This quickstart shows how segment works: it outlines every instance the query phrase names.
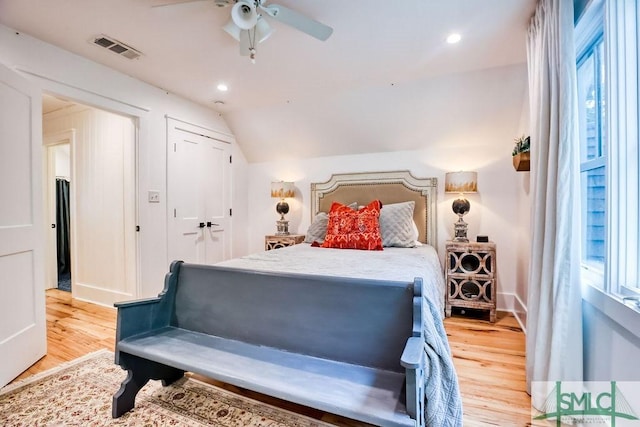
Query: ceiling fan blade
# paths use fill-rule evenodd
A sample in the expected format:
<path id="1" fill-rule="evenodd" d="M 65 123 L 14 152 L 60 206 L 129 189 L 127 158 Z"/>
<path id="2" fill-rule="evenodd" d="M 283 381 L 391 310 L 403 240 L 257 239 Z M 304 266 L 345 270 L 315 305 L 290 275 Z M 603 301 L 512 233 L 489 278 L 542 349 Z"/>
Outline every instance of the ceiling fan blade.
<path id="1" fill-rule="evenodd" d="M 260 5 L 260 8 L 266 12 L 271 17 L 277 20 L 295 28 L 313 37 L 323 41 L 327 40 L 334 30 L 332 28 L 310 18 L 291 9 L 279 5 L 271 4 L 272 5 L 264 6 Z"/>
<path id="2" fill-rule="evenodd" d="M 180 4 L 196 2 L 205 1 L 211 1 L 209 0 L 154 0 L 152 5 L 150 6 L 153 8 L 172 6 Z"/>
<path id="3" fill-rule="evenodd" d="M 152 4 L 151 7 L 154 8 L 172 6 L 182 4 L 198 2 L 205 1 L 212 1 L 210 0 L 152 0 Z M 226 7 L 236 3 L 238 0 L 213 0 L 214 4 L 218 7 Z"/>

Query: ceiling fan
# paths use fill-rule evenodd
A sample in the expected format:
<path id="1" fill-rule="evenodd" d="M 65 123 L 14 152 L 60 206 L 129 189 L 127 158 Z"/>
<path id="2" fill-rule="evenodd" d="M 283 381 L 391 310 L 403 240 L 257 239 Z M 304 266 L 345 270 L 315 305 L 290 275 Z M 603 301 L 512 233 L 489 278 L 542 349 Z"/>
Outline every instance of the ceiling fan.
<path id="1" fill-rule="evenodd" d="M 244 56 L 250 56 L 252 62 L 255 64 L 256 44 L 265 41 L 274 31 L 265 18 L 267 16 L 292 27 L 317 39 L 323 41 L 327 40 L 333 32 L 332 28 L 289 8 L 275 4 L 266 5 L 267 0 L 213 0 L 218 7 L 224 7 L 233 5 L 231 9 L 231 19 L 223 26 L 223 30 L 239 42 L 240 54 Z M 175 0 L 169 3 L 157 4 L 152 7 L 160 7 L 205 0 Z"/>

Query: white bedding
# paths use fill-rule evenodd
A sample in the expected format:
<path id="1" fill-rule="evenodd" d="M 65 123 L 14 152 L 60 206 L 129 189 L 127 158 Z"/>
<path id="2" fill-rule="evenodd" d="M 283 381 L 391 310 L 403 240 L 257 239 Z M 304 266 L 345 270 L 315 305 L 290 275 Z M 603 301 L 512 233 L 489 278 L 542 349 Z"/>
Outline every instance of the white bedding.
<path id="1" fill-rule="evenodd" d="M 402 281 L 412 281 L 416 277 L 423 277 L 423 295 L 438 306 L 442 315 L 444 308 L 444 297 L 445 287 L 442 268 L 436 251 L 432 246 L 424 245 L 413 248 L 403 248 L 385 247 L 383 251 L 370 251 L 313 247 L 309 244 L 305 243 L 259 253 L 218 263 L 222 266 L 272 272 L 289 272 L 322 275 Z"/>

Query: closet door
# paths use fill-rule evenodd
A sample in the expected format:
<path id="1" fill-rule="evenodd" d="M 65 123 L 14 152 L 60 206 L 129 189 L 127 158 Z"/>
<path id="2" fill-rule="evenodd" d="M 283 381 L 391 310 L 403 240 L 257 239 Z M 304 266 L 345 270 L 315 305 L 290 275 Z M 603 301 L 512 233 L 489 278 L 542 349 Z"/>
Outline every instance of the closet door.
<path id="1" fill-rule="evenodd" d="M 40 91 L 29 82 L 7 68 L 0 66 L 0 201 L 0 311 L 0 387 L 5 385 L 46 354 L 45 295 L 44 291 L 43 228 L 41 143 L 42 139 L 41 116 L 42 103 Z"/>
<path id="2" fill-rule="evenodd" d="M 231 185 L 230 180 L 230 143 L 223 141 L 212 131 L 168 119 L 168 198 L 169 218 L 168 261 L 179 260 L 192 263 L 212 264 L 229 258 L 231 253 L 230 206 Z"/>

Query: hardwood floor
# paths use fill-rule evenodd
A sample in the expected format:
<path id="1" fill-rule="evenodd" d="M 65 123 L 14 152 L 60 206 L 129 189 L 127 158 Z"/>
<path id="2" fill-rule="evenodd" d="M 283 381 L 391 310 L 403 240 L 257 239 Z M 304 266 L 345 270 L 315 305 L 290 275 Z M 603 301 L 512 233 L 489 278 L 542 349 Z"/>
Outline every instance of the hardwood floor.
<path id="1" fill-rule="evenodd" d="M 486 316 L 478 318 L 456 315 L 446 319 L 445 324 L 459 380 L 463 401 L 465 426 L 526 426 L 530 424 L 530 400 L 525 391 L 525 337 L 512 314 L 499 312 L 496 323 L 492 324 L 484 320 Z M 74 300 L 69 293 L 53 289 L 47 292 L 47 316 L 48 354 L 16 379 L 21 379 L 94 351 L 105 348 L 113 351 L 114 346 L 116 313 L 114 309 Z M 234 387 L 198 377 L 200 379 L 259 400 L 340 426 L 364 426 L 364 424 Z"/>

